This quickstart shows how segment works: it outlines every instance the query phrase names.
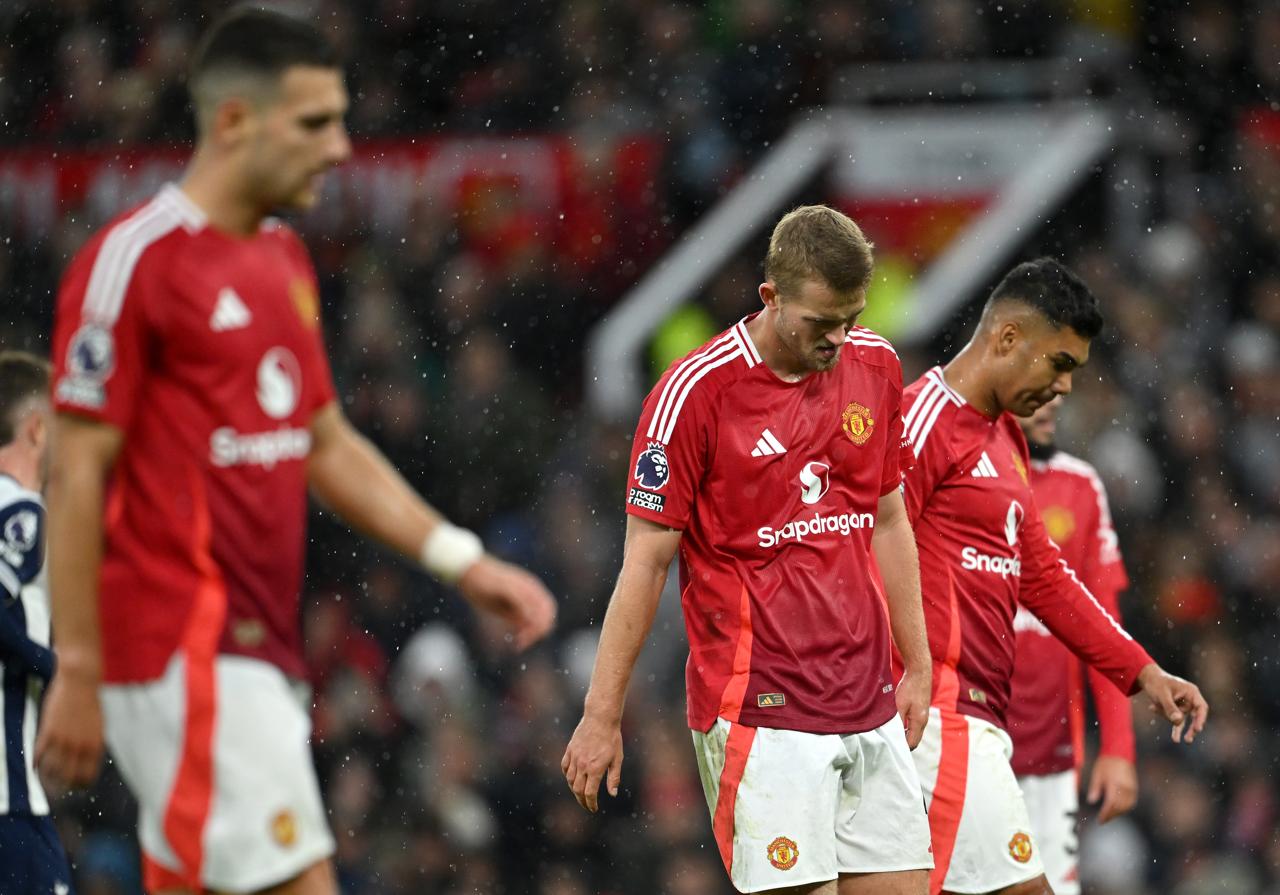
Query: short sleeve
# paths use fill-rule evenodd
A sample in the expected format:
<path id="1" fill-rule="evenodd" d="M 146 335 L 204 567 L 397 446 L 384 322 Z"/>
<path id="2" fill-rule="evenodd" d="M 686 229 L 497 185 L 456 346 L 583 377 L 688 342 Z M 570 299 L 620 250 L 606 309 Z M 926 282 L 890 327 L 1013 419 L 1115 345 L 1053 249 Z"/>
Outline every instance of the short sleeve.
<path id="1" fill-rule="evenodd" d="M 316 384 L 311 393 L 309 412 L 313 414 L 335 400 L 336 392 L 323 336 L 318 280 L 310 255 L 300 237 L 285 224 L 279 222 L 278 226 L 295 272 L 289 287 L 291 301 L 309 334 L 309 347 L 306 373 L 308 381 Z"/>
<path id="2" fill-rule="evenodd" d="M 17 598 L 23 586 L 31 582 L 39 573 L 44 561 L 44 509 L 33 500 L 18 500 L 0 509 L 0 595 L 7 599 Z"/>
<path id="3" fill-rule="evenodd" d="M 905 438 L 902 417 L 902 393 L 900 385 L 896 385 L 892 397 L 892 406 L 888 415 L 889 423 L 889 430 L 887 435 L 880 493 L 881 497 L 902 486 L 904 473 L 914 465 L 915 456 L 910 444 Z"/>
<path id="4" fill-rule="evenodd" d="M 632 449 L 626 503 L 626 512 L 674 529 L 684 529 L 687 525 L 711 455 L 713 416 L 710 405 L 711 397 L 706 388 L 676 389 L 672 380 L 680 368 L 674 365 L 646 398 L 637 427 Z"/>
<path id="5" fill-rule="evenodd" d="M 157 266 L 145 252 L 141 259 L 115 259 L 116 251 L 110 238 L 89 245 L 71 264 L 62 281 L 56 303 L 52 355 L 54 366 L 54 404 L 57 409 L 126 428 L 133 417 L 143 377 L 150 361 L 151 329 L 147 313 L 151 295 L 159 287 Z"/>
<path id="6" fill-rule="evenodd" d="M 1108 500 L 1102 482 L 1095 472 L 1089 478 L 1096 495 L 1098 514 L 1095 530 L 1096 540 L 1092 566 L 1088 574 L 1090 588 L 1117 593 L 1128 588 L 1130 582 L 1120 553 L 1118 537 L 1115 531 Z"/>

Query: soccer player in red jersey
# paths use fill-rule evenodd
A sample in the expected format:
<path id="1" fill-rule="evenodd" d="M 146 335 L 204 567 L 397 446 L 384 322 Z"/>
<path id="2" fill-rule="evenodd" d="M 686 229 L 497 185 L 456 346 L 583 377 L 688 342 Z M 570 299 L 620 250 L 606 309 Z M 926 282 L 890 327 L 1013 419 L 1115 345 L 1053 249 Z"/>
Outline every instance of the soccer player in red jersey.
<path id="1" fill-rule="evenodd" d="M 616 795 L 623 756 L 620 723 L 629 677 L 650 627 L 672 558 L 679 552 L 682 602 L 690 646 L 686 672 L 688 715 L 717 845 L 734 885 L 743 892 L 785 888 L 799 893 L 924 893 L 931 861 L 922 792 L 908 750 L 919 740 L 927 708 L 929 667 L 913 542 L 899 490 L 902 458 L 901 367 L 889 342 L 856 324 L 872 269 L 871 248 L 854 222 L 829 208 L 811 205 L 786 214 L 772 234 L 759 293 L 765 307 L 670 367 L 648 396 L 637 427 L 626 504 L 628 524 L 621 572 L 605 618 L 584 713 L 561 762 L 568 784 L 583 807 L 595 812 L 600 782 Z M 906 675 L 895 685 L 890 666 L 890 633 L 905 657 Z M 871 572 L 873 550 L 883 574 L 889 624 Z"/>
<path id="2" fill-rule="evenodd" d="M 350 155 L 343 119 L 348 100 L 335 54 L 316 28 L 280 14 L 241 8 L 215 24 L 196 50 L 190 79 L 200 139 L 183 181 L 107 225 L 71 262 L 60 287 L 54 332 L 56 425 L 49 500 L 51 591 L 59 671 L 50 691 L 36 753 L 46 778 L 70 785 L 89 783 L 98 771 L 104 738 L 140 806 L 140 834 L 148 890 L 330 894 L 337 891 L 329 858 L 333 850 L 309 749 L 310 728 L 298 618 L 308 490 L 348 523 L 456 585 L 472 604 L 509 622 L 521 647 L 545 635 L 554 621 L 554 603 L 538 579 L 485 553 L 478 537 L 443 520 L 345 420 L 334 394 L 320 332 L 316 277 L 300 239 L 270 212 L 313 205 L 325 171 Z"/>
<path id="3" fill-rule="evenodd" d="M 1014 748 L 1012 766 L 1020 784 L 1047 877 L 1057 895 L 1079 895 L 1077 859 L 1078 772 L 1084 757 L 1084 702 L 1082 665 L 1029 610 L 1020 607 L 1014 620 L 1016 647 L 1012 690 L 1007 714 L 1008 730 Z M 1129 586 L 1102 482 L 1092 466 L 1055 446 L 1056 417 L 1060 399 L 1054 399 L 1020 422 L 1029 447 L 1031 487 L 1049 536 L 1062 552 L 1063 558 L 1108 612 L 1119 621 L 1118 594 Z M 1088 669 L 1088 682 L 1099 720 L 1101 751 L 1093 766 L 1088 799 L 1102 802 L 1098 819 L 1103 823 L 1132 809 L 1137 796 L 1133 723 L 1128 698 L 1096 671 Z"/>
<path id="4" fill-rule="evenodd" d="M 1042 895 L 1051 891 L 1013 769 L 1006 721 L 1014 656 L 1014 617 L 1020 602 L 1066 645 L 1128 695 L 1141 688 L 1173 726 L 1173 739 L 1191 741 L 1203 727 L 1208 707 L 1196 686 L 1163 671 L 1081 584 L 1049 539 L 1031 489 L 1027 445 L 1017 420 L 1071 389 L 1072 372 L 1087 361 L 1091 341 L 1103 325 L 1096 299 L 1075 275 L 1051 258 L 1017 265 L 991 293 L 971 342 L 944 368 L 932 368 L 906 390 L 904 424 L 916 461 L 904 476 L 905 500 L 918 548 L 928 636 L 934 664 L 931 722 L 914 756 L 928 799 L 935 860 L 930 892 Z"/>

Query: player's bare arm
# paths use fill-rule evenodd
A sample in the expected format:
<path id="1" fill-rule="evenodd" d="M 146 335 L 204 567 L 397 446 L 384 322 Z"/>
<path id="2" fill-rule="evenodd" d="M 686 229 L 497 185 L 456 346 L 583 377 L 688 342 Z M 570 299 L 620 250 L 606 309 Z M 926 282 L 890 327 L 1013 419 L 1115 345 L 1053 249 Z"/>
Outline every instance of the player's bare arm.
<path id="1" fill-rule="evenodd" d="M 896 690 L 897 707 L 906 729 L 908 745 L 914 750 L 919 743 L 927 723 L 931 692 L 931 658 L 925 628 L 916 544 L 901 491 L 896 489 L 880 498 L 872 544 L 884 584 L 893 637 L 904 664 L 904 675 Z"/>
<path id="2" fill-rule="evenodd" d="M 620 782 L 623 753 L 620 725 L 630 676 L 652 624 L 666 578 L 682 533 L 629 514 L 622 568 L 605 616 L 583 714 L 562 758 L 562 770 L 575 799 L 590 812 L 598 811 L 598 789 L 605 776 L 609 793 L 616 796 Z"/>
<path id="3" fill-rule="evenodd" d="M 444 580 L 454 584 L 473 606 L 501 618 L 512 628 L 515 648 L 524 649 L 544 637 L 553 627 L 557 611 L 551 595 L 536 576 L 483 552 L 476 537 L 453 527 L 410 486 L 370 441 L 353 428 L 333 402 L 317 411 L 311 423 L 312 449 L 308 461 L 308 482 L 318 500 L 352 526 L 414 562 L 420 562 Z"/>
<path id="4" fill-rule="evenodd" d="M 1101 750 L 1094 762 L 1087 791 L 1088 803 L 1099 805 L 1098 820 L 1101 825 L 1132 810 L 1138 798 L 1139 788 L 1137 771 L 1133 760 L 1132 731 L 1132 716 L 1127 698 L 1094 670 L 1090 669 L 1087 676 L 1097 713 L 1101 737 Z M 1117 601 L 1113 593 L 1100 598 L 1108 611 L 1113 611 Z"/>
<path id="5" fill-rule="evenodd" d="M 36 748 L 36 761 L 44 777 L 52 786 L 81 786 L 91 784 L 99 772 L 103 749 L 102 717 L 97 690 L 103 673 L 97 602 L 98 577 L 102 554 L 103 497 L 106 479 L 123 443 L 123 434 L 116 427 L 61 413 L 55 418 L 48 496 L 48 547 L 53 639 L 59 669 L 48 692 Z"/>

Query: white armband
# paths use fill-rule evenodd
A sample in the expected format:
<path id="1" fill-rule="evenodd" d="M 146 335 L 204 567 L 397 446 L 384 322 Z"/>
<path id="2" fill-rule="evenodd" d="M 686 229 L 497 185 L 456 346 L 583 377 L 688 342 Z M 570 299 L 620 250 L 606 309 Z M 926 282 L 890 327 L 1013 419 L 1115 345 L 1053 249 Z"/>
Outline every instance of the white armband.
<path id="1" fill-rule="evenodd" d="M 455 583 L 485 552 L 481 539 L 473 532 L 442 520 L 432 530 L 423 543 L 419 558 L 424 568 L 435 577 L 447 583 Z"/>

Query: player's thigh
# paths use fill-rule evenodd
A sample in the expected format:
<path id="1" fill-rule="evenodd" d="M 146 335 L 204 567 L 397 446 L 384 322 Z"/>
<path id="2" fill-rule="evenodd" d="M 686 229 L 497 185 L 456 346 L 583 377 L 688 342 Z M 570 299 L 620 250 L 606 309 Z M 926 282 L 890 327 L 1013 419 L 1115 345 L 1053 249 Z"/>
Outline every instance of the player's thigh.
<path id="1" fill-rule="evenodd" d="M 1042 876 L 1003 888 L 990 895 L 1057 895 L 1045 876 Z"/>
<path id="2" fill-rule="evenodd" d="M 213 693 L 202 698 L 193 693 L 180 656 L 161 680 L 144 685 L 104 688 L 103 702 L 109 744 L 119 769 L 140 803 L 139 832 L 150 889 L 181 888 L 197 875 L 205 889 L 240 893 L 257 892 L 300 876 L 334 851 L 309 750 L 310 720 L 295 686 L 273 665 L 244 657 L 218 656 L 214 664 Z"/>
<path id="3" fill-rule="evenodd" d="M 1019 777 L 1019 782 L 1030 819 L 1035 842 L 1039 849 L 1046 876 L 1056 895 L 1080 895 L 1078 864 L 1078 778 L 1074 769 L 1052 774 Z"/>
<path id="4" fill-rule="evenodd" d="M 769 890 L 769 895 L 838 895 L 843 890 L 837 890 L 837 880 L 821 882 L 798 886 L 778 888 Z"/>
<path id="5" fill-rule="evenodd" d="M 838 895 L 928 895 L 929 870 L 914 870 L 897 872 L 866 874 L 842 874 L 839 880 Z"/>
<path id="6" fill-rule="evenodd" d="M 1044 870 L 1021 792 L 1008 760 L 1013 750 L 1007 734 L 985 721 L 953 713 L 940 716 L 934 711 L 923 741 L 913 754 L 929 803 L 929 814 L 936 865 L 932 883 L 956 895 L 984 895 L 1031 883 L 1043 876 Z"/>
<path id="7" fill-rule="evenodd" d="M 929 826 L 921 785 L 901 721 L 896 714 L 877 729 L 841 738 L 850 760 L 842 772 L 841 796 L 836 825 L 838 865 L 842 875 L 880 874 L 886 877 L 905 871 L 931 870 L 933 866 Z"/>
<path id="8" fill-rule="evenodd" d="M 331 860 L 327 859 L 314 863 L 297 876 L 280 884 L 256 891 L 251 895 L 339 895 L 335 872 Z M 243 893 L 211 892 L 206 895 L 241 895 Z"/>
<path id="9" fill-rule="evenodd" d="M 834 883 L 838 875 L 835 828 L 842 765 L 847 759 L 839 737 L 764 728 L 753 728 L 720 719 L 708 732 L 693 732 L 695 751 L 712 821 L 713 834 L 724 866 L 737 890 L 744 892 L 789 890 L 822 891 L 821 883 Z"/>

